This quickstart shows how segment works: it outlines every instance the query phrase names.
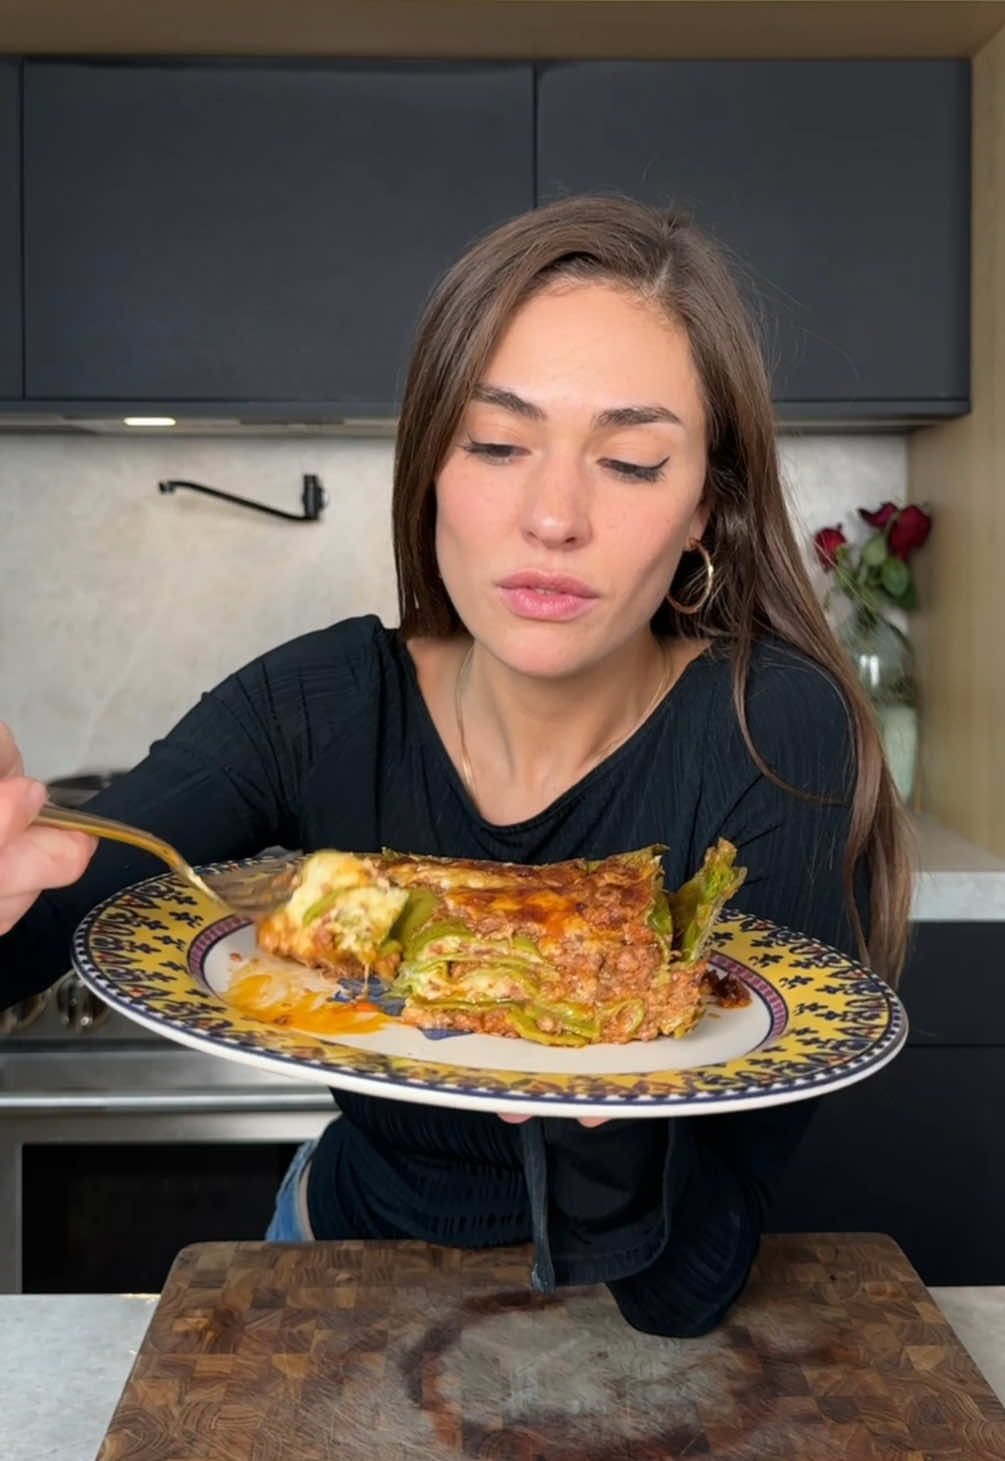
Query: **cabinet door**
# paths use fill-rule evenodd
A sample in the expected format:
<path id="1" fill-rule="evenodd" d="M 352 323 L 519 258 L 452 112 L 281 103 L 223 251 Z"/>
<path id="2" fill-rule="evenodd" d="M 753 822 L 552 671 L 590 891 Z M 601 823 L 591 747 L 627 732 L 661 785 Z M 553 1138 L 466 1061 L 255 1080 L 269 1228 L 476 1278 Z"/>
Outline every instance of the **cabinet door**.
<path id="1" fill-rule="evenodd" d="M 21 232 L 20 87 L 20 67 L 14 62 L 0 62 L 0 399 L 18 399 L 22 392 Z"/>
<path id="2" fill-rule="evenodd" d="M 952 414 L 966 409 L 969 386 L 969 65 L 964 61 L 736 61 L 554 64 L 543 68 L 539 79 L 538 158 L 540 200 L 582 191 L 617 190 L 657 205 L 682 204 L 737 257 L 749 293 L 761 303 L 776 400 L 828 415 L 835 403 L 853 403 L 850 415 Z"/>
<path id="3" fill-rule="evenodd" d="M 1005 1132 L 1000 1115 L 1005 1106 L 1005 1049 L 998 1046 L 911 1047 L 903 1051 L 887 1068 L 853 1086 L 823 1098 L 767 1217 L 772 1231 L 884 1232 L 898 1241 L 926 1284 L 934 1285 L 1005 1284 L 1005 1251 L 1002 1244 L 1002 1215 L 1005 1210 Z"/>
<path id="4" fill-rule="evenodd" d="M 998 920 L 959 922 L 921 921 L 913 927 L 910 955 L 898 990 L 908 1014 L 910 1044 L 922 1046 L 1005 1046 L 1005 992 L 1003 988 L 1003 950 L 1005 946 L 1005 922 Z"/>
<path id="5" fill-rule="evenodd" d="M 387 411 L 397 398 L 409 337 L 425 296 L 439 274 L 482 230 L 533 205 L 532 75 L 530 66 L 420 63 L 360 64 L 30 64 L 25 69 L 25 201 L 27 252 L 27 395 L 34 399 L 320 403 L 358 414 Z"/>

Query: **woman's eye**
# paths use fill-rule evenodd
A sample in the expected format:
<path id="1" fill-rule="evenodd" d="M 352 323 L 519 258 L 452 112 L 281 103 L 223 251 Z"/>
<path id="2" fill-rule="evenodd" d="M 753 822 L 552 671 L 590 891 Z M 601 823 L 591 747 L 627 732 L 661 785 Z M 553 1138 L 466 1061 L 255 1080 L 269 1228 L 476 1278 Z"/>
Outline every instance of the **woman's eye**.
<path id="1" fill-rule="evenodd" d="M 523 453 L 523 449 L 514 445 L 486 442 L 477 442 L 470 438 L 463 448 L 467 452 L 494 463 L 504 463 Z"/>
<path id="2" fill-rule="evenodd" d="M 621 475 L 634 480 L 649 481 L 659 480 L 663 468 L 669 460 L 669 456 L 650 466 L 625 462 L 613 459 L 604 459 L 601 464 Z"/>

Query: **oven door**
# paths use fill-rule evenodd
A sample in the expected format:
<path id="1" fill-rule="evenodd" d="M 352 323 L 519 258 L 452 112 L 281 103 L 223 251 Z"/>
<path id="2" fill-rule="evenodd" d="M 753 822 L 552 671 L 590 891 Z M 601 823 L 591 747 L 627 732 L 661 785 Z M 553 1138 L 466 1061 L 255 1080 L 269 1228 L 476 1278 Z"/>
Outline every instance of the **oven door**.
<path id="1" fill-rule="evenodd" d="M 85 1051 L 25 1051 L 0 1057 L 0 1292 L 158 1292 L 176 1253 L 189 1242 L 264 1238 L 277 1187 L 297 1144 L 319 1134 L 336 1113 L 329 1090 L 176 1047 L 131 1050 L 92 1047 Z"/>

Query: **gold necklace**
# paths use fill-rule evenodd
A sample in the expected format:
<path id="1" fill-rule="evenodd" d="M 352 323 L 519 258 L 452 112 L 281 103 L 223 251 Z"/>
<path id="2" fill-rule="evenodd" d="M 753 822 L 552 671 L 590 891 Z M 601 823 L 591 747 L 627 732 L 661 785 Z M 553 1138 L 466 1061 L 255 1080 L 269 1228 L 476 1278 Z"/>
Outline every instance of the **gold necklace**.
<path id="1" fill-rule="evenodd" d="M 454 684 L 454 700 L 456 723 L 459 744 L 462 778 L 471 799 L 477 803 L 477 795 L 474 774 L 466 743 L 463 720 L 462 700 L 470 669 L 474 647 L 473 642 L 466 652 L 459 667 Z M 673 679 L 673 661 L 662 640 L 658 644 L 665 667 L 655 694 L 639 718 L 635 720 L 625 732 L 603 745 L 593 759 L 591 769 L 622 744 L 647 720 L 670 689 Z"/>

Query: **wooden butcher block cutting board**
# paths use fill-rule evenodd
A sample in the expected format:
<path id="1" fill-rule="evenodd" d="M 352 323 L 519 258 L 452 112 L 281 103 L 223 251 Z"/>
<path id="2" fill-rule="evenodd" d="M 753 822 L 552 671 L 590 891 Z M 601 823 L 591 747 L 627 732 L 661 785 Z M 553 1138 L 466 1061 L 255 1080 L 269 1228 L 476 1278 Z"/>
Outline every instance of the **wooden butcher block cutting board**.
<path id="1" fill-rule="evenodd" d="M 895 1242 L 883 1235 L 769 1236 L 747 1291 L 722 1327 L 704 1338 L 672 1340 L 642 1336 L 626 1325 L 604 1287 L 564 1289 L 547 1298 L 528 1289 L 529 1250 L 459 1251 L 413 1243 L 212 1243 L 184 1249 L 173 1268 L 98 1457 L 100 1461 L 429 1461 L 664 1461 L 698 1457 L 721 1461 L 986 1461 L 1005 1461 L 1005 1412 Z"/>

